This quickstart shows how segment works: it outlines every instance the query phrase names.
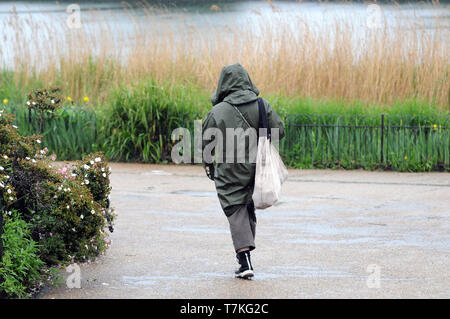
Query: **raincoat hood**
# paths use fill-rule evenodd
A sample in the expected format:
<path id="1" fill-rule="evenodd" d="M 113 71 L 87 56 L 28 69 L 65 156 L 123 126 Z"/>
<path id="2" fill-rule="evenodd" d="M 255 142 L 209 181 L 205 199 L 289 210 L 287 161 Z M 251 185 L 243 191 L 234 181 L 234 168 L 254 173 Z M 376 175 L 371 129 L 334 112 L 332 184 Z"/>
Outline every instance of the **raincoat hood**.
<path id="1" fill-rule="evenodd" d="M 245 104 L 256 100 L 259 93 L 258 88 L 254 85 L 249 76 L 248 73 L 240 63 L 224 66 L 221 72 L 216 91 L 211 98 L 212 106 L 222 102 L 227 102 L 234 105 Z"/>

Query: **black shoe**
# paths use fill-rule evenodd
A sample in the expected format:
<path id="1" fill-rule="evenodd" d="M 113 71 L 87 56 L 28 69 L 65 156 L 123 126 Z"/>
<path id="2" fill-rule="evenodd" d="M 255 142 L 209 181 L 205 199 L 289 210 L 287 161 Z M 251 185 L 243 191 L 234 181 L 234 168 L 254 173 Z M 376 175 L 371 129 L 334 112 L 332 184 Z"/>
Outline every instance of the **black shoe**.
<path id="1" fill-rule="evenodd" d="M 245 252 L 241 252 L 236 255 L 238 262 L 241 266 L 236 272 L 235 270 L 235 276 L 236 278 L 249 279 L 253 277 L 254 275 L 253 267 L 252 266 L 250 256 L 250 251 L 243 251 Z"/>

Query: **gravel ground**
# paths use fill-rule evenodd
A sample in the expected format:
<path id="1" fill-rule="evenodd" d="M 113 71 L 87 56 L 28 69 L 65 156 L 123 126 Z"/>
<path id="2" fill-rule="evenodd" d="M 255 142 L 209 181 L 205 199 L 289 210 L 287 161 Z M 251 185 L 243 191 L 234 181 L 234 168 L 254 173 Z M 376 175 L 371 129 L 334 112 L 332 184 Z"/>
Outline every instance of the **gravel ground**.
<path id="1" fill-rule="evenodd" d="M 115 231 L 111 237 L 113 244 L 107 254 L 91 264 L 81 265 L 81 289 L 69 289 L 66 285 L 41 292 L 39 298 L 424 298 L 450 298 L 450 175 L 446 173 L 410 173 L 320 170 L 290 170 L 290 177 L 283 187 L 283 197 L 275 207 L 257 213 L 256 250 L 251 254 L 256 276 L 249 281 L 232 278 L 237 265 L 226 218 L 222 212 L 212 182 L 206 178 L 201 167 L 193 166 L 121 164 L 112 164 L 112 203 L 118 214 Z"/>

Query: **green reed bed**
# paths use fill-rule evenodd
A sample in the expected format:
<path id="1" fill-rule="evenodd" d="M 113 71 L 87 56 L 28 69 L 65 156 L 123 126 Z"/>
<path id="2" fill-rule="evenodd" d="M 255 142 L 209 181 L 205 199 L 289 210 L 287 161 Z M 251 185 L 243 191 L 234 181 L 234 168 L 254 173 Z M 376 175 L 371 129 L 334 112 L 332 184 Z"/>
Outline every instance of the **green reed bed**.
<path id="1" fill-rule="evenodd" d="M 324 100 L 316 101 L 309 99 L 289 99 L 282 97 L 277 97 L 272 100 L 272 104 L 279 108 L 284 117 L 287 130 L 287 135 L 280 145 L 282 154 L 289 166 L 300 168 L 337 168 L 390 169 L 398 171 L 415 171 L 450 170 L 450 117 L 448 113 L 429 103 L 413 100 L 398 102 L 388 107 L 379 105 L 369 105 L 359 102 L 347 103 L 343 101 Z"/>
<path id="2" fill-rule="evenodd" d="M 168 85 L 161 85 L 154 81 L 144 82 L 130 88 L 122 87 L 115 92 L 112 101 L 107 110 L 102 129 L 105 137 L 103 147 L 107 156 L 112 159 L 121 161 L 158 162 L 166 162 L 170 161 L 171 150 L 174 143 L 171 136 L 172 131 L 179 127 L 188 128 L 192 133 L 194 121 L 203 117 L 206 112 L 205 102 L 207 98 L 199 92 L 181 85 L 175 87 Z"/>
<path id="3" fill-rule="evenodd" d="M 450 118 L 446 116 L 435 117 L 394 115 L 381 114 L 377 115 L 346 115 L 304 114 L 285 118 L 287 130 L 286 139 L 281 142 L 281 152 L 288 165 L 298 168 L 337 168 L 390 169 L 398 171 L 417 171 L 450 170 Z"/>
<path id="4" fill-rule="evenodd" d="M 117 161 L 131 161 L 156 163 L 169 161 L 172 146 L 171 133 L 176 127 L 184 127 L 193 130 L 194 120 L 201 120 L 207 110 L 205 102 L 209 98 L 195 89 L 181 85 L 175 86 L 157 83 L 153 81 L 145 81 L 129 86 L 122 86 L 117 89 L 113 90 L 109 98 L 110 103 L 94 107 L 82 106 L 75 107 L 73 102 L 66 101 L 64 107 L 58 110 L 52 115 L 45 115 L 42 131 L 40 131 L 39 116 L 34 110 L 29 110 L 23 102 L 18 105 L 8 101 L 4 108 L 15 115 L 19 132 L 25 135 L 36 134 L 43 134 L 43 144 L 61 160 L 70 160 L 79 159 L 85 155 L 102 149 L 109 159 Z"/>
<path id="5" fill-rule="evenodd" d="M 24 106 L 8 107 L 7 110 L 15 115 L 16 119 L 16 125 L 22 135 L 40 134 L 43 135 L 43 143 L 49 150 L 51 154 L 55 154 L 59 160 L 71 160 L 80 159 L 87 154 L 101 150 L 103 141 L 101 131 L 100 120 L 102 117 L 102 112 L 80 107 L 66 106 L 57 112 L 55 117 L 46 116 L 44 120 L 42 132 L 40 132 L 39 115 L 34 111 L 29 109 Z"/>
<path id="6" fill-rule="evenodd" d="M 415 100 L 399 102 L 388 107 L 355 102 L 351 103 L 329 99 L 319 100 L 292 98 L 276 95 L 267 98 L 284 120 L 287 134 L 280 144 L 281 154 L 289 167 L 302 168 L 390 169 L 400 171 L 415 171 L 450 170 L 450 119 L 448 113 L 428 103 Z M 57 111 L 57 117 L 45 120 L 42 132 L 44 145 L 61 160 L 74 160 L 94 151 L 103 151 L 110 160 L 153 163 L 169 163 L 173 143 L 170 135 L 175 128 L 184 127 L 189 129 L 193 138 L 193 121 L 204 118 L 210 108 L 209 93 L 188 84 L 175 85 L 148 80 L 111 90 L 108 96 L 108 103 L 94 107 L 83 101 L 78 103 L 79 107 L 66 101 L 65 107 Z M 18 106 L 8 103 L 5 107 L 16 115 L 16 124 L 23 134 L 39 133 L 39 122 L 37 114 L 23 106 Z"/>

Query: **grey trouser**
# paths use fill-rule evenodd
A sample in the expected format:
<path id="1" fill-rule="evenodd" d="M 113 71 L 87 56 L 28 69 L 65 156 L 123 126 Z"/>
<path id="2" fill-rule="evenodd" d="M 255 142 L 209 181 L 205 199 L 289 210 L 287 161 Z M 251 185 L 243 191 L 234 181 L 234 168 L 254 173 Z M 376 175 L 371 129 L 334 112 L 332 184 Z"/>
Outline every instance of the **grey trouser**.
<path id="1" fill-rule="evenodd" d="M 229 220 L 231 234 L 235 251 L 237 251 L 242 248 L 248 247 L 252 250 L 255 249 L 255 244 L 256 218 L 254 209 L 254 205 L 239 205 L 236 211 L 232 215 L 228 217 L 228 222 Z"/>

